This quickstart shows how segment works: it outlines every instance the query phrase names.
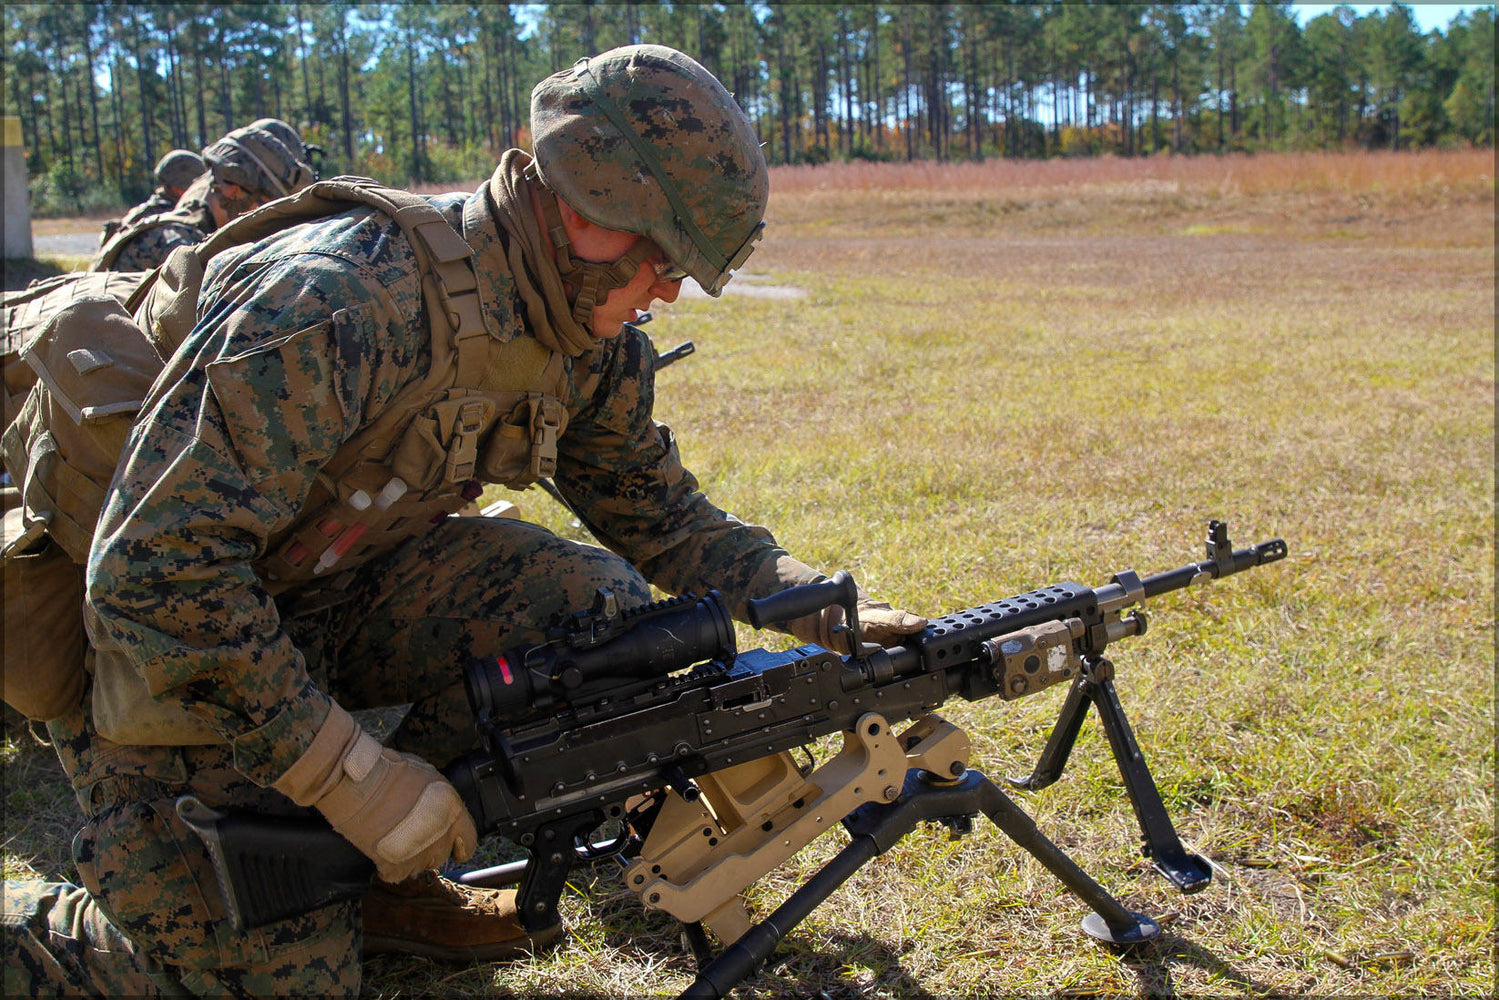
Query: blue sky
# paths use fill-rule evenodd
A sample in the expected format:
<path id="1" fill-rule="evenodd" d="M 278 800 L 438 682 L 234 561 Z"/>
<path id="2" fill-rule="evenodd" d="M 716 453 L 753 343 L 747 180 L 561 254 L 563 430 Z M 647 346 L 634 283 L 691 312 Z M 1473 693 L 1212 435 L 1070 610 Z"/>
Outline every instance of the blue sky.
<path id="1" fill-rule="evenodd" d="M 1411 9 L 1420 28 L 1424 32 L 1439 28 L 1445 31 L 1453 18 L 1462 12 L 1484 7 L 1493 8 L 1495 4 L 1458 4 L 1413 2 L 1406 5 Z M 1335 8 L 1337 4 L 1298 3 L 1293 5 L 1299 12 L 1299 23 L 1303 26 L 1313 18 Z M 1389 3 L 1349 3 L 1361 16 L 1371 11 L 1388 9 Z"/>

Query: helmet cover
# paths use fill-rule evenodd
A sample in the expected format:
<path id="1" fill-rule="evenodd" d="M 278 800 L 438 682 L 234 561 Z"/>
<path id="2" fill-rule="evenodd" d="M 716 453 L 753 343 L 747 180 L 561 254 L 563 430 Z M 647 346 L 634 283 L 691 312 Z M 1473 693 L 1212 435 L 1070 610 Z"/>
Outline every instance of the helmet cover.
<path id="1" fill-rule="evenodd" d="M 237 185 L 254 194 L 273 199 L 297 192 L 312 183 L 316 172 L 306 160 L 305 148 L 298 137 L 290 146 L 278 132 L 256 123 L 232 131 L 203 151 L 203 159 L 217 180 Z"/>
<path id="2" fill-rule="evenodd" d="M 154 169 L 154 173 L 159 183 L 168 188 L 186 189 L 205 169 L 203 159 L 199 154 L 185 149 L 173 149 L 161 158 Z"/>
<path id="3" fill-rule="evenodd" d="M 741 267 L 761 233 L 769 186 L 766 162 L 749 118 L 714 76 L 686 54 L 661 45 L 631 45 L 587 58 L 539 83 L 532 93 L 531 121 L 536 169 L 542 181 L 587 220 L 604 228 L 646 236 L 711 295 L 718 295 L 734 270 Z"/>

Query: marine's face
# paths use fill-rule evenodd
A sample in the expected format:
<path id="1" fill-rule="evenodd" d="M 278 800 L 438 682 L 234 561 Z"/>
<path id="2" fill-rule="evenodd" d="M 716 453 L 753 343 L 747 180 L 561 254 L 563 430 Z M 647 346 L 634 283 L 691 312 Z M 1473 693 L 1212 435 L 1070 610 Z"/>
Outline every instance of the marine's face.
<path id="1" fill-rule="evenodd" d="M 643 312 L 649 310 L 655 301 L 674 302 L 679 296 L 683 277 L 676 276 L 662 254 L 658 251 L 640 265 L 634 277 L 624 286 L 611 290 L 604 302 L 594 307 L 590 326 L 595 339 L 608 339 L 618 335 L 624 323 L 635 320 Z"/>
<path id="2" fill-rule="evenodd" d="M 216 227 L 222 227 L 230 220 L 249 211 L 262 201 L 249 191 L 238 185 L 215 177 L 210 188 L 207 199 L 207 206 L 214 220 Z"/>
<path id="3" fill-rule="evenodd" d="M 654 301 L 674 302 L 678 297 L 685 274 L 670 265 L 659 250 L 641 264 L 633 278 L 626 285 L 613 289 L 593 310 L 589 328 L 596 339 L 609 339 L 619 335 L 624 323 L 636 319 L 640 313 L 649 310 Z M 584 219 L 559 199 L 559 209 L 574 255 L 579 259 L 599 263 L 608 263 L 618 260 L 646 238 L 635 234 L 603 228 Z"/>

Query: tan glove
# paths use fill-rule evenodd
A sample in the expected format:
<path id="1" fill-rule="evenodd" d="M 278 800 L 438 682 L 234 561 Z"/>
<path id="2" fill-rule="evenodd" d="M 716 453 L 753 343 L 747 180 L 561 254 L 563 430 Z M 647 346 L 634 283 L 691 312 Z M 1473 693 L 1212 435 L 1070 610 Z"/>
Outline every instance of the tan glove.
<path id="1" fill-rule="evenodd" d="M 272 786 L 300 805 L 317 807 L 336 830 L 376 863 L 380 879 L 397 883 L 423 870 L 438 868 L 451 857 L 462 862 L 472 856 L 477 840 L 476 828 L 456 789 L 430 764 L 416 756 L 388 749 L 362 730 L 346 710 L 334 704 L 309 749 Z"/>
<path id="2" fill-rule="evenodd" d="M 861 593 L 856 604 L 861 642 L 874 643 L 884 646 L 898 645 L 904 636 L 920 632 L 928 623 L 927 619 L 912 613 L 892 608 L 888 603 L 876 601 Z M 832 605 L 815 614 L 791 621 L 785 626 L 792 635 L 803 642 L 810 642 L 841 653 L 849 652 L 846 641 L 838 641 L 833 630 L 844 623 L 844 611 L 840 605 Z"/>

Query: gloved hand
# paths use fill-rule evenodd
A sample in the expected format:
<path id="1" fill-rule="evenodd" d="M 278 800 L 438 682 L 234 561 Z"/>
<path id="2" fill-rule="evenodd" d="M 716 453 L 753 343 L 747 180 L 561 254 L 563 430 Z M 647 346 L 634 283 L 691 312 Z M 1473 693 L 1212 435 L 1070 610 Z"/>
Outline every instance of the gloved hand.
<path id="1" fill-rule="evenodd" d="M 364 732 L 347 712 L 335 703 L 309 749 L 272 786 L 300 805 L 316 807 L 342 835 L 376 863 L 379 878 L 395 884 L 423 870 L 438 868 L 451 857 L 462 862 L 472 856 L 478 838 L 475 825 L 455 788 L 430 764 L 418 757 L 384 748 L 375 738 Z"/>
<path id="2" fill-rule="evenodd" d="M 920 632 L 928 623 L 927 619 L 912 613 L 892 608 L 888 603 L 876 601 L 861 592 L 856 604 L 861 642 L 877 643 L 882 646 L 899 645 L 904 636 Z M 852 652 L 844 648 L 847 642 L 835 641 L 834 629 L 844 623 L 844 611 L 840 605 L 832 605 L 815 614 L 791 621 L 785 626 L 792 635 L 803 642 L 810 642 L 841 653 Z"/>

